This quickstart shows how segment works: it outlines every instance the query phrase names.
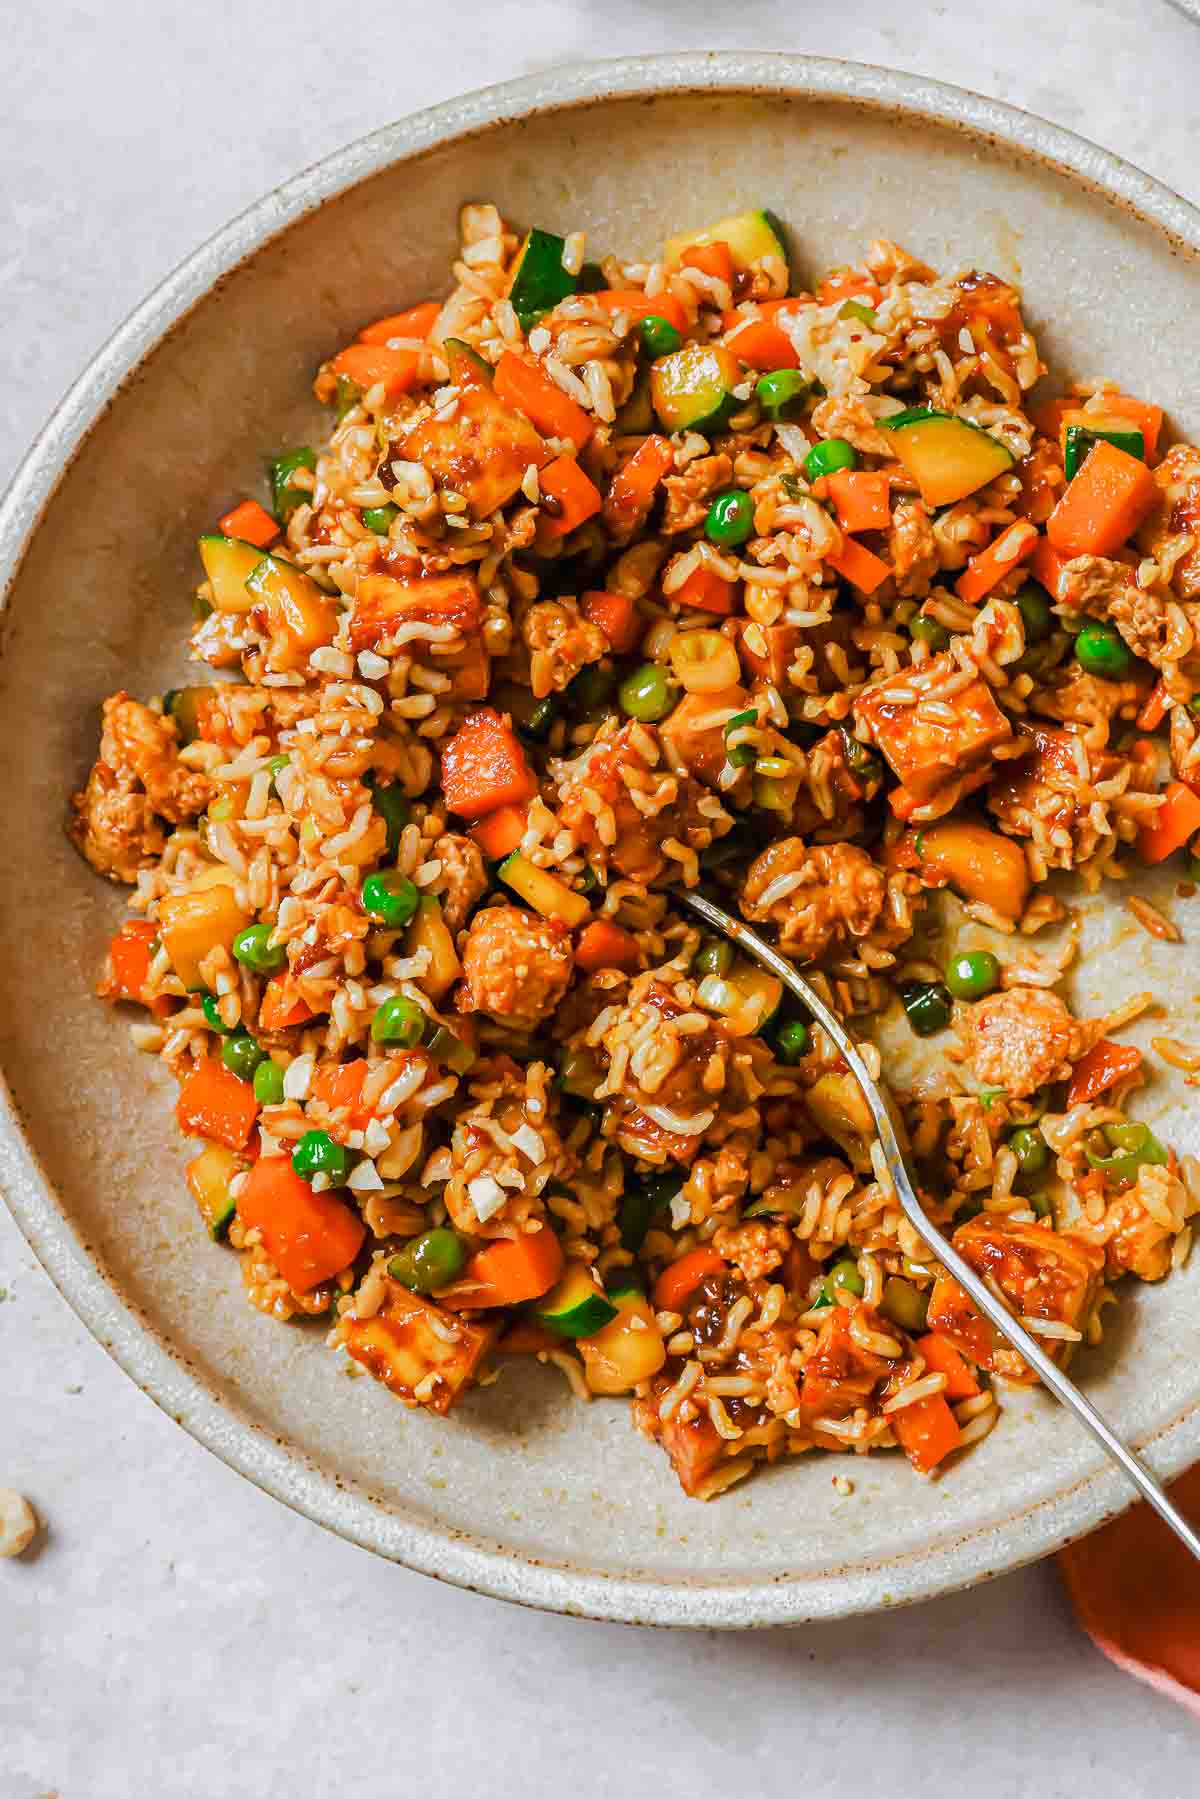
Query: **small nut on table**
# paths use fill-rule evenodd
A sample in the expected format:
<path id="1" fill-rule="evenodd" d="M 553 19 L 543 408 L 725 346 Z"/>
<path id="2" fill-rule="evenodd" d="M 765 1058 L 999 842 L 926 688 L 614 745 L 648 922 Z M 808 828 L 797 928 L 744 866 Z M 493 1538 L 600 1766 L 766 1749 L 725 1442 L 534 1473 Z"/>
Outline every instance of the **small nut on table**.
<path id="1" fill-rule="evenodd" d="M 33 1508 L 23 1496 L 12 1489 L 0 1488 L 0 1557 L 14 1557 L 20 1555 L 31 1543 L 37 1531 L 38 1521 Z"/>

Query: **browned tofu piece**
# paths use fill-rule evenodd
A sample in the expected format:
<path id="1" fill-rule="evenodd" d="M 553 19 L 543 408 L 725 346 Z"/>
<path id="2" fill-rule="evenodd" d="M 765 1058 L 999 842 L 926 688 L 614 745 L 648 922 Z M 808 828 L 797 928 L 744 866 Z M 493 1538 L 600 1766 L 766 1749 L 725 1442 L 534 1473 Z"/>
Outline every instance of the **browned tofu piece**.
<path id="1" fill-rule="evenodd" d="M 740 712 L 747 709 L 748 702 L 744 689 L 736 685 L 710 693 L 687 693 L 660 727 L 660 738 L 667 747 L 669 759 L 674 763 L 675 759 L 691 774 L 707 783 L 715 783 L 726 765 L 727 755 L 723 725 L 717 724 L 698 729 L 705 719 L 730 708 Z"/>
<path id="2" fill-rule="evenodd" d="M 473 1377 L 483 1355 L 497 1336 L 495 1327 L 469 1321 L 389 1280 L 384 1304 L 376 1315 L 349 1323 L 345 1343 L 348 1353 L 407 1404 L 424 1404 L 444 1415 Z"/>
<path id="3" fill-rule="evenodd" d="M 932 695 L 914 700 L 902 696 L 912 691 L 913 671 L 905 669 L 863 693 L 854 704 L 854 719 L 865 726 L 917 807 L 923 805 L 941 788 L 983 766 L 997 746 L 1011 737 L 1011 728 L 981 676 L 943 701 Z M 935 659 L 927 666 L 930 674 L 950 677 L 958 665 L 947 655 Z M 941 715 L 947 706 L 952 716 Z"/>
<path id="4" fill-rule="evenodd" d="M 1020 1316 L 1061 1324 L 1083 1332 L 1095 1300 L 1104 1266 L 1103 1251 L 1038 1225 L 982 1216 L 962 1225 L 953 1235 L 954 1246 L 977 1273 L 991 1276 Z M 935 1284 L 927 1316 L 927 1327 L 950 1337 L 978 1364 L 1008 1372 L 1017 1358 L 996 1342 L 990 1327 L 975 1311 L 963 1290 L 947 1275 Z M 1057 1361 L 1066 1362 L 1073 1346 L 1069 1341 L 1046 1338 L 1043 1347 Z"/>
<path id="5" fill-rule="evenodd" d="M 416 419 L 394 442 L 393 457 L 422 463 L 440 486 L 465 497 L 471 517 L 481 521 L 516 495 L 530 463 L 542 467 L 549 457 L 544 441 L 530 423 L 500 400 L 486 381 L 461 386 L 454 412 L 445 418 L 432 413 Z"/>
<path id="6" fill-rule="evenodd" d="M 459 573 L 403 581 L 383 574 L 366 575 L 359 579 L 351 621 L 351 638 L 354 651 L 374 647 L 404 625 L 414 623 L 449 626 L 464 636 L 478 633 L 483 615 L 477 583 L 471 574 Z"/>
<path id="7" fill-rule="evenodd" d="M 670 1364 L 671 1371 L 655 1380 L 650 1395 L 634 1403 L 635 1422 L 645 1434 L 660 1442 L 670 1460 L 684 1492 L 691 1497 L 697 1496 L 704 1482 L 721 1460 L 722 1440 L 706 1412 L 689 1408 L 689 1418 L 682 1420 L 677 1411 L 665 1420 L 660 1418 L 658 1408 L 664 1396 L 678 1377 L 679 1364 Z"/>

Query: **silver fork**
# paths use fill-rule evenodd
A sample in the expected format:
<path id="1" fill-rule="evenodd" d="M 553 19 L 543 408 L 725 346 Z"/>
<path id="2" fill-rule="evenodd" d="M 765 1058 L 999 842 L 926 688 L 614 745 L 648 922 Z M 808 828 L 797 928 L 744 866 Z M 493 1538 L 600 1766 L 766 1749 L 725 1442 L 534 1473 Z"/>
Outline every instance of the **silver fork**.
<path id="1" fill-rule="evenodd" d="M 699 894 L 676 889 L 676 898 L 771 971 L 820 1023 L 856 1077 L 872 1116 L 887 1169 L 901 1207 L 913 1226 L 986 1317 L 1037 1373 L 1043 1383 L 1092 1433 L 1141 1494 L 1200 1561 L 1200 1536 L 1180 1513 L 1156 1479 L 1013 1314 L 1001 1303 L 953 1246 L 927 1218 L 910 1179 L 886 1106 L 854 1043 L 837 1018 L 793 965 L 744 923 Z"/>

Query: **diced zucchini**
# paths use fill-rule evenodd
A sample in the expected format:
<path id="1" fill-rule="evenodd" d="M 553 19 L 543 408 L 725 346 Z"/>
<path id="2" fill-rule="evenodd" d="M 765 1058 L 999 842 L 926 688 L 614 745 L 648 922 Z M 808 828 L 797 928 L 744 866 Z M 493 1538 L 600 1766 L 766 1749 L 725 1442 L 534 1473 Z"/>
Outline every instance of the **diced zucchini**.
<path id="1" fill-rule="evenodd" d="M 716 431 L 739 404 L 732 391 L 742 379 L 742 369 L 734 353 L 722 346 L 693 344 L 661 358 L 653 365 L 651 383 L 653 407 L 665 430 L 671 433 L 688 430 Z"/>
<path id="2" fill-rule="evenodd" d="M 209 1143 L 188 1166 L 186 1174 L 187 1183 L 210 1235 L 215 1240 L 224 1240 L 236 1211 L 236 1201 L 230 1191 L 230 1184 L 243 1166 L 231 1150 L 217 1143 Z"/>
<path id="3" fill-rule="evenodd" d="M 725 218 L 699 232 L 685 232 L 668 239 L 664 249 L 664 260 L 669 265 L 678 263 L 684 251 L 694 245 L 704 245 L 722 241 L 728 244 L 735 268 L 745 271 L 768 255 L 779 257 L 786 263 L 788 259 L 783 230 L 779 222 L 768 210 L 756 209 Z"/>
<path id="4" fill-rule="evenodd" d="M 771 1025 L 779 1013 L 783 992 L 782 982 L 778 978 L 756 964 L 749 964 L 736 970 L 728 977 L 729 983 L 742 1002 L 737 1013 L 726 1022 L 739 1035 L 759 1034 Z"/>
<path id="5" fill-rule="evenodd" d="M 494 373 L 492 365 L 474 348 L 461 339 L 450 338 L 445 340 L 443 348 L 448 364 L 451 383 L 459 385 L 482 379 L 491 382 Z"/>
<path id="6" fill-rule="evenodd" d="M 576 291 L 576 278 L 563 267 L 564 237 L 535 228 L 528 233 L 521 249 L 511 282 L 509 298 L 523 330 L 528 330 L 545 313 Z"/>
<path id="7" fill-rule="evenodd" d="M 1145 448 L 1143 432 L 1130 427 L 1128 421 L 1108 420 L 1091 415 L 1093 422 L 1064 423 L 1063 440 L 1064 470 L 1068 480 L 1073 480 L 1096 441 L 1106 441 L 1140 461 L 1145 461 Z M 1080 421 L 1088 415 L 1073 415 Z"/>
<path id="8" fill-rule="evenodd" d="M 182 894 L 165 896 L 159 903 L 159 921 L 161 937 L 172 965 L 186 989 L 203 986 L 200 964 L 215 947 L 230 951 L 234 937 L 252 920 L 238 905 L 233 890 L 237 878 L 231 868 L 220 866 L 204 870 L 193 882 L 190 890 Z"/>
<path id="9" fill-rule="evenodd" d="M 579 1347 L 584 1362 L 586 1382 L 591 1392 L 604 1395 L 617 1395 L 629 1392 L 659 1372 L 666 1362 L 666 1347 L 651 1305 L 644 1295 L 632 1286 L 610 1296 L 614 1302 L 616 1316 L 596 1333 L 580 1342 Z"/>
<path id="10" fill-rule="evenodd" d="M 571 1339 L 589 1337 L 617 1317 L 617 1309 L 598 1286 L 586 1264 L 570 1264 L 557 1284 L 534 1308 L 534 1315 L 542 1325 L 559 1335 Z"/>
<path id="11" fill-rule="evenodd" d="M 438 1026 L 434 1031 L 427 1046 L 430 1054 L 437 1060 L 457 1073 L 466 1073 L 478 1059 L 476 1052 L 471 1045 L 444 1026 Z"/>
<path id="12" fill-rule="evenodd" d="M 309 489 L 292 484 L 291 477 L 299 467 L 316 471 L 316 452 L 307 445 L 283 452 L 271 461 L 269 468 L 273 497 L 273 509 L 281 524 L 286 524 L 292 513 L 299 505 L 307 503 L 310 498 Z"/>
<path id="13" fill-rule="evenodd" d="M 163 697 L 163 712 L 175 721 L 180 744 L 189 744 L 199 735 L 199 704 L 210 690 L 207 686 L 201 685 L 169 690 Z"/>
<path id="14" fill-rule="evenodd" d="M 199 551 L 212 594 L 212 603 L 217 612 L 247 614 L 254 603 L 253 596 L 246 590 L 246 582 L 263 558 L 262 549 L 245 541 L 216 534 L 205 534 L 199 540 Z"/>
<path id="15" fill-rule="evenodd" d="M 633 1267 L 623 1267 L 614 1270 L 605 1280 L 605 1290 L 610 1300 L 614 1302 L 631 1297 L 645 1300 L 645 1289 Z"/>
<path id="16" fill-rule="evenodd" d="M 572 928 L 582 923 L 592 912 L 587 898 L 568 887 L 554 875 L 532 863 L 516 850 L 503 860 L 498 869 L 499 878 L 542 916 L 557 920 Z"/>
<path id="17" fill-rule="evenodd" d="M 562 1057 L 558 1079 L 558 1084 L 562 1091 L 577 1099 L 589 1102 L 593 1100 L 602 1078 L 602 1072 L 595 1056 L 590 1049 L 585 1047 L 566 1051 Z"/>
<path id="18" fill-rule="evenodd" d="M 870 1110 L 854 1076 L 849 1073 L 830 1073 L 820 1077 L 805 1096 L 807 1108 L 814 1122 L 830 1139 L 849 1152 L 861 1150 L 864 1142 L 872 1136 L 874 1125 Z"/>
<path id="19" fill-rule="evenodd" d="M 268 611 L 271 635 L 281 652 L 274 660 L 295 667 L 305 662 L 313 650 L 331 641 L 336 629 L 336 614 L 334 606 L 305 572 L 285 559 L 268 554 L 261 558 L 246 582 L 246 589 L 253 603 L 265 603 Z"/>
<path id="20" fill-rule="evenodd" d="M 1013 466 L 1015 460 L 1006 446 L 993 436 L 961 418 L 927 408 L 913 408 L 878 421 L 881 427 L 893 435 L 896 458 L 916 480 L 925 504 L 936 507 L 954 503 L 979 489 Z"/>
<path id="21" fill-rule="evenodd" d="M 576 284 L 576 293 L 591 293 L 607 290 L 609 283 L 602 266 L 594 261 L 585 261 L 582 266 Z"/>
<path id="22" fill-rule="evenodd" d="M 430 950 L 431 960 L 426 973 L 416 979 L 416 983 L 436 1005 L 461 974 L 461 966 L 451 934 L 442 917 L 440 903 L 436 897 L 426 895 L 421 898 L 417 911 L 408 929 L 405 954 L 410 957 L 422 949 Z"/>

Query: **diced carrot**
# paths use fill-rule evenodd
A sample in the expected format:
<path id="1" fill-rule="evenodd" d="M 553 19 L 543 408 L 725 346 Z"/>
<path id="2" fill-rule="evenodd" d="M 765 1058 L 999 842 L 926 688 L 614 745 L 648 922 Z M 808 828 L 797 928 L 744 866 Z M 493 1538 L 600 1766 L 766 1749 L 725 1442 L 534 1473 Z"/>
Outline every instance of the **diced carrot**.
<path id="1" fill-rule="evenodd" d="M 732 310 L 723 314 L 723 324 L 726 344 L 745 365 L 760 371 L 795 368 L 799 366 L 799 356 L 790 338 L 777 320 L 780 309 L 796 305 L 795 300 L 759 302 L 751 311 Z"/>
<path id="2" fill-rule="evenodd" d="M 636 971 L 641 965 L 641 957 L 636 938 L 630 933 L 606 919 L 594 919 L 583 931 L 578 941 L 575 959 L 578 968 L 588 973 L 615 967 L 628 972 Z"/>
<path id="3" fill-rule="evenodd" d="M 1127 418 L 1142 432 L 1147 461 L 1151 464 L 1156 458 L 1158 442 L 1164 416 L 1163 409 L 1156 405 L 1140 401 L 1130 396 L 1104 393 L 1104 414 Z"/>
<path id="4" fill-rule="evenodd" d="M 511 351 L 504 351 L 495 370 L 494 391 L 503 400 L 525 416 L 543 436 L 569 439 L 581 450 L 593 434 L 596 423 L 576 402 L 544 374 L 540 368 Z"/>
<path id="5" fill-rule="evenodd" d="M 983 550 L 969 559 L 967 567 L 956 583 L 955 591 L 959 597 L 969 604 L 976 603 L 992 590 L 1013 568 L 1033 555 L 1039 542 L 1039 536 L 1034 526 L 1025 520 L 1019 520 L 1006 529 Z"/>
<path id="6" fill-rule="evenodd" d="M 1103 1038 L 1075 1064 L 1067 1095 L 1067 1107 L 1089 1102 L 1139 1069 L 1143 1059 L 1142 1051 L 1133 1045 L 1121 1045 Z"/>
<path id="7" fill-rule="evenodd" d="M 890 1414 L 889 1419 L 893 1432 L 912 1464 L 919 1472 L 927 1473 L 960 1445 L 962 1433 L 950 1407 L 940 1392 Z"/>
<path id="8" fill-rule="evenodd" d="M 1166 786 L 1163 803 L 1140 833 L 1138 847 L 1143 860 L 1152 864 L 1159 863 L 1184 846 L 1200 829 L 1200 796 L 1184 783 L 1176 781 Z"/>
<path id="9" fill-rule="evenodd" d="M 1063 417 L 1066 412 L 1078 409 L 1081 403 L 1079 396 L 1061 396 L 1053 400 L 1045 401 L 1029 409 L 1029 416 L 1040 434 L 1052 440 L 1056 444 L 1060 442 Z"/>
<path id="10" fill-rule="evenodd" d="M 947 1383 L 943 1391 L 948 1400 L 957 1401 L 977 1396 L 980 1391 L 979 1384 L 959 1349 L 947 1338 L 936 1333 L 931 1333 L 917 1340 L 916 1345 L 931 1372 L 945 1374 Z"/>
<path id="11" fill-rule="evenodd" d="M 237 1200 L 238 1215 L 245 1228 L 259 1230 L 265 1250 L 293 1292 L 305 1293 L 342 1272 L 356 1257 L 365 1237 L 365 1226 L 357 1213 L 330 1192 L 317 1192 L 295 1172 L 288 1156 L 260 1157 L 248 1175 Z"/>
<path id="12" fill-rule="evenodd" d="M 265 1032 L 279 1031 L 308 1021 L 314 1014 L 304 999 L 296 994 L 292 977 L 284 972 L 272 977 L 265 988 L 259 1010 L 258 1025 Z"/>
<path id="13" fill-rule="evenodd" d="M 666 437 L 654 434 L 645 438 L 637 450 L 619 469 L 611 482 L 606 505 L 606 517 L 616 529 L 635 526 L 650 507 L 656 487 L 674 466 L 674 448 Z"/>
<path id="14" fill-rule="evenodd" d="M 707 244 L 690 246 L 681 253 L 681 267 L 692 268 L 732 286 L 734 272 L 732 255 L 728 243 L 722 240 L 716 240 Z"/>
<path id="15" fill-rule="evenodd" d="M 649 316 L 662 317 L 682 334 L 689 330 L 688 316 L 682 304 L 668 291 L 649 297 L 640 290 L 613 289 L 600 291 L 588 297 L 612 313 L 625 312 L 637 322 Z"/>
<path id="16" fill-rule="evenodd" d="M 733 614 L 735 605 L 736 585 L 701 563 L 671 598 L 683 606 L 723 615 Z"/>
<path id="17" fill-rule="evenodd" d="M 140 1001 L 149 973 L 151 961 L 151 946 L 158 935 L 158 926 L 150 920 L 131 919 L 125 921 L 111 940 L 109 952 L 112 979 L 101 984 L 101 997 Z"/>
<path id="18" fill-rule="evenodd" d="M 581 601 L 581 610 L 585 618 L 604 632 L 615 655 L 622 656 L 631 654 L 639 647 L 645 628 L 645 620 L 639 612 L 635 601 L 626 595 L 605 590 L 594 590 L 583 594 Z"/>
<path id="19" fill-rule="evenodd" d="M 335 374 L 344 375 L 365 391 L 382 383 L 386 397 L 391 398 L 409 391 L 415 383 L 419 367 L 419 354 L 413 351 L 372 344 L 358 343 L 343 349 L 333 360 L 331 366 Z"/>
<path id="20" fill-rule="evenodd" d="M 889 565 L 852 538 L 845 538 L 839 556 L 827 558 L 830 567 L 864 594 L 870 595 L 893 573 Z"/>
<path id="21" fill-rule="evenodd" d="M 851 532 L 873 529 L 886 529 L 891 525 L 890 482 L 887 472 L 839 470 L 826 477 L 828 491 L 837 509 L 839 523 L 844 531 Z"/>
<path id="22" fill-rule="evenodd" d="M 257 502 L 246 498 L 218 521 L 218 530 L 225 536 L 239 539 L 261 548 L 269 546 L 279 534 L 280 527 L 276 519 Z"/>
<path id="23" fill-rule="evenodd" d="M 882 297 L 882 290 L 867 274 L 851 268 L 843 268 L 834 271 L 821 282 L 816 292 L 817 303 L 821 306 L 828 306 L 838 300 L 861 299 L 874 308 Z"/>
<path id="24" fill-rule="evenodd" d="M 537 783 L 526 762 L 521 745 L 507 720 L 491 708 L 482 708 L 467 717 L 457 733 L 442 748 L 442 785 L 446 808 L 468 819 L 477 819 L 499 807 L 527 803 L 536 793 Z"/>
<path id="25" fill-rule="evenodd" d="M 440 302 L 429 301 L 379 319 L 366 327 L 359 333 L 359 342 L 370 345 L 384 345 L 392 338 L 427 340 L 441 309 Z"/>
<path id="26" fill-rule="evenodd" d="M 1159 679 L 1137 716 L 1136 723 L 1139 730 L 1154 731 L 1161 724 L 1168 708 L 1170 697 L 1163 680 Z"/>
<path id="27" fill-rule="evenodd" d="M 332 1111 L 346 1112 L 345 1128 L 351 1130 L 365 1130 L 372 1116 L 372 1110 L 361 1105 L 361 1094 L 368 1067 L 366 1059 L 360 1056 L 343 1063 L 326 1062 L 318 1066 L 312 1082 L 311 1093 Z"/>
<path id="28" fill-rule="evenodd" d="M 562 1339 L 531 1320 L 519 1319 L 496 1343 L 495 1350 L 498 1354 L 534 1355 L 562 1348 Z"/>
<path id="29" fill-rule="evenodd" d="M 1060 584 L 1069 556 L 1061 554 L 1047 537 L 1040 537 L 1030 560 L 1030 572 L 1056 602 L 1062 597 Z"/>
<path id="30" fill-rule="evenodd" d="M 565 536 L 602 509 L 602 498 L 597 488 L 583 470 L 574 456 L 562 454 L 540 471 L 539 484 L 543 502 L 548 498 L 559 508 L 554 512 L 545 507 L 540 525 L 546 536 L 555 538 Z"/>
<path id="31" fill-rule="evenodd" d="M 687 1253 L 669 1265 L 660 1273 L 654 1288 L 654 1304 L 656 1310 L 679 1311 L 683 1303 L 706 1277 L 724 1272 L 725 1266 L 723 1258 L 712 1247 L 701 1247 Z"/>
<path id="32" fill-rule="evenodd" d="M 1200 1565 L 1150 1506 L 1139 1502 L 1122 1515 L 1058 1554 L 1058 1567 L 1081 1626 L 1109 1661 L 1200 1716 L 1200 1636 L 1195 1625 L 1200 1613 Z M 1200 1524 L 1200 1464 L 1171 1484 L 1170 1497 L 1193 1525 Z"/>
<path id="33" fill-rule="evenodd" d="M 501 806 L 470 827 L 468 833 L 489 860 L 498 860 L 508 855 L 518 847 L 526 831 L 528 819 L 528 807 L 513 804 Z"/>
<path id="34" fill-rule="evenodd" d="M 244 1148 L 253 1130 L 259 1107 L 251 1084 L 238 1078 L 214 1058 L 201 1057 L 181 1084 L 176 1109 L 177 1121 L 184 1134 L 205 1137 L 235 1150 Z"/>
<path id="35" fill-rule="evenodd" d="M 463 1291 L 440 1296 L 441 1303 L 458 1310 L 519 1304 L 539 1297 L 554 1285 L 564 1266 L 563 1252 L 557 1235 L 548 1225 L 513 1239 L 501 1239 L 475 1254 L 468 1263 L 463 1279 Z"/>
<path id="36" fill-rule="evenodd" d="M 1098 441 L 1047 521 L 1047 536 L 1053 545 L 1069 557 L 1085 554 L 1108 555 L 1121 547 L 1142 522 L 1158 497 L 1158 487 L 1147 465 L 1105 440 Z"/>

